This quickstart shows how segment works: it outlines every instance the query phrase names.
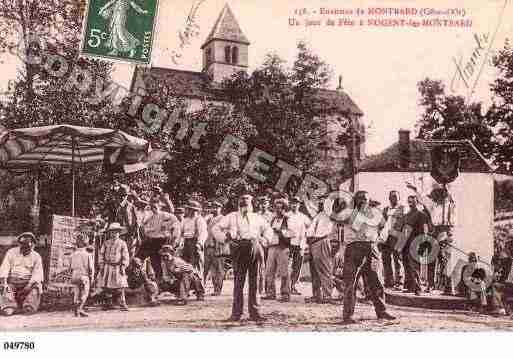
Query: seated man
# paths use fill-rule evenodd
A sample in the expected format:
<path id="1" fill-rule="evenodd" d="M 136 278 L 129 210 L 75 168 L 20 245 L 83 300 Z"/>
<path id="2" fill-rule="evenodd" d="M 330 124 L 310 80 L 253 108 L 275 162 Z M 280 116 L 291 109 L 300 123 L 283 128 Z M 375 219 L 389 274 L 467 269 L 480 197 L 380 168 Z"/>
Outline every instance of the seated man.
<path id="1" fill-rule="evenodd" d="M 126 271 L 127 275 L 128 287 L 126 290 L 126 295 L 137 294 L 145 294 L 150 306 L 157 306 L 160 304 L 155 297 L 158 295 L 158 288 L 155 277 L 155 274 L 148 257 L 143 261 L 136 257 L 132 259 Z"/>
<path id="2" fill-rule="evenodd" d="M 483 268 L 478 268 L 478 262 L 476 253 L 470 252 L 468 256 L 468 264 L 464 265 L 462 269 L 460 282 L 457 287 L 458 291 L 458 294 L 468 298 L 471 306 L 472 306 L 481 313 L 488 313 L 494 315 L 506 315 L 499 293 L 499 289 L 496 284 Z"/>
<path id="3" fill-rule="evenodd" d="M 7 315 L 12 315 L 18 309 L 27 314 L 35 313 L 39 308 L 42 293 L 43 271 L 42 260 L 39 254 L 33 250 L 37 241 L 33 233 L 25 232 L 18 236 L 17 240 L 19 245 L 16 247 L 8 250 L 0 267 L 0 313 Z"/>
<path id="4" fill-rule="evenodd" d="M 495 253 L 492 259 L 492 263 L 494 270 L 495 288 L 496 288 L 501 301 L 506 308 L 510 309 L 508 303 L 510 303 L 513 296 L 513 276 L 512 265 L 513 261 L 512 257 L 513 249 L 513 237 L 509 237 L 505 243 L 500 242 L 497 244 Z"/>
<path id="5" fill-rule="evenodd" d="M 189 291 L 191 288 L 194 290 L 198 300 L 200 301 L 204 300 L 204 289 L 201 276 L 197 270 L 195 270 L 191 264 L 176 256 L 174 248 L 169 245 L 163 245 L 159 253 L 160 253 L 162 260 L 162 276 L 160 286 L 161 291 L 168 291 L 174 294 L 178 297 L 177 304 L 182 305 L 186 305 Z"/>

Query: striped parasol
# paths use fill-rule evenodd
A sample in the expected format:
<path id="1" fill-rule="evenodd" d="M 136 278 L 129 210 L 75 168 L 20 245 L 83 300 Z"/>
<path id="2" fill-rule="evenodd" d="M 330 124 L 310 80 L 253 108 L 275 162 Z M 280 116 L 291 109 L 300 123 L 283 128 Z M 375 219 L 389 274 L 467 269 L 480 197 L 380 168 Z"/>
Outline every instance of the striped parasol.
<path id="1" fill-rule="evenodd" d="M 151 150 L 151 146 L 146 140 L 129 135 L 121 130 L 64 125 L 58 125 L 8 130 L 0 134 L 0 168 L 17 171 L 24 171 L 35 169 L 44 164 L 55 165 L 70 165 L 72 169 L 73 185 L 72 214 L 74 217 L 75 187 L 75 165 L 85 164 L 102 163 L 107 155 L 110 163 L 135 164 L 145 159 Z"/>

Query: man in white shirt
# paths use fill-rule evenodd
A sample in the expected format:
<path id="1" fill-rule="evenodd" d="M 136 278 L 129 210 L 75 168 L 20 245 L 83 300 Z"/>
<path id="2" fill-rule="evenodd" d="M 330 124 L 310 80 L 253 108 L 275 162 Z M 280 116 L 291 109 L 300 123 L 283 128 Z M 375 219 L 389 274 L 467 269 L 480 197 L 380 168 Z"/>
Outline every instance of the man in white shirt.
<path id="1" fill-rule="evenodd" d="M 401 255 L 395 248 L 398 241 L 399 234 L 402 230 L 404 216 L 406 211 L 403 205 L 399 203 L 400 196 L 398 191 L 393 190 L 389 192 L 389 201 L 390 205 L 384 208 L 383 213 L 384 220 L 386 221 L 385 228 L 386 241 L 382 247 L 382 257 L 384 277 L 384 284 L 385 288 L 397 288 L 401 283 L 401 268 L 400 259 Z M 394 266 L 391 265 L 393 260 Z"/>
<path id="2" fill-rule="evenodd" d="M 261 299 L 268 300 L 276 300 L 276 274 L 281 280 L 281 302 L 290 302 L 290 275 L 288 267 L 289 262 L 291 233 L 286 212 L 288 209 L 288 200 L 281 198 L 274 201 L 274 206 L 276 213 L 271 222 L 271 227 L 274 232 L 272 239 L 268 243 L 268 255 L 266 265 L 266 281 L 267 295 Z"/>
<path id="3" fill-rule="evenodd" d="M 305 299 L 306 301 L 321 304 L 331 303 L 331 294 L 333 289 L 332 266 L 332 262 L 330 242 L 330 236 L 334 229 L 334 223 L 330 217 L 328 209 L 324 207 L 313 219 L 307 230 L 307 242 L 309 246 L 311 259 L 310 264 L 310 268 L 312 280 L 312 297 Z M 327 202 L 322 197 L 323 207 Z"/>
<path id="4" fill-rule="evenodd" d="M 263 260 L 261 244 L 262 240 L 267 241 L 272 238 L 273 232 L 269 224 L 263 217 L 258 214 L 253 212 L 252 199 L 253 197 L 249 194 L 245 193 L 239 197 L 239 210 L 228 214 L 212 227 L 212 232 L 216 240 L 223 242 L 227 240 L 231 242 L 231 247 L 234 275 L 234 285 L 232 314 L 229 321 L 239 321 L 243 313 L 243 292 L 246 276 L 248 273 L 249 287 L 248 309 L 251 320 L 259 321 L 263 320 L 259 312 L 257 301 L 257 278 L 260 266 Z"/>
<path id="5" fill-rule="evenodd" d="M 202 210 L 202 205 L 198 202 L 190 199 L 185 206 L 185 216 L 182 222 L 181 227 L 183 247 L 182 258 L 193 266 L 199 273 L 204 274 L 204 245 L 208 235 L 207 224 L 205 220 L 200 214 Z"/>
<path id="6" fill-rule="evenodd" d="M 291 211 L 288 214 L 288 225 L 290 230 L 294 233 L 294 237 L 291 238 L 291 246 L 290 248 L 292 260 L 291 268 L 291 294 L 296 295 L 302 294 L 296 289 L 296 284 L 298 283 L 302 267 L 304 250 L 306 246 L 306 232 L 311 222 L 310 218 L 299 210 L 301 199 L 298 197 L 293 197 L 290 202 Z"/>
<path id="7" fill-rule="evenodd" d="M 34 251 L 36 240 L 35 235 L 29 232 L 25 232 L 17 237 L 18 246 L 8 250 L 0 267 L 0 313 L 8 316 L 13 314 L 16 310 L 20 309 L 26 314 L 31 314 L 37 312 L 40 304 L 42 292 L 42 283 L 44 279 L 42 260 L 39 254 Z"/>
<path id="8" fill-rule="evenodd" d="M 137 256 L 138 257 L 143 260 L 150 256 L 151 264 L 155 271 L 157 279 L 160 279 L 162 273 L 161 264 L 161 259 L 159 253 L 160 248 L 165 244 L 174 244 L 180 237 L 180 223 L 174 215 L 168 212 L 161 211 L 160 206 L 160 201 L 154 197 L 150 203 L 152 214 L 145 219 L 142 226 L 144 237 L 143 242 Z"/>
<path id="9" fill-rule="evenodd" d="M 344 257 L 344 266 L 343 270 L 344 286 L 343 315 L 343 324 L 352 324 L 357 322 L 352 317 L 354 313 L 355 305 L 355 284 L 359 270 L 367 286 L 369 291 L 368 295 L 373 303 L 378 319 L 385 319 L 392 320 L 396 318 L 387 313 L 384 303 L 379 294 L 379 288 L 382 288 L 377 272 L 377 261 L 379 257 L 376 253 L 374 248 L 378 235 L 378 229 L 382 226 L 384 221 L 380 211 L 377 208 L 369 206 L 369 197 L 367 191 L 357 191 L 354 196 L 353 203 L 340 212 L 336 219 L 344 221 L 344 242 L 346 246 Z"/>

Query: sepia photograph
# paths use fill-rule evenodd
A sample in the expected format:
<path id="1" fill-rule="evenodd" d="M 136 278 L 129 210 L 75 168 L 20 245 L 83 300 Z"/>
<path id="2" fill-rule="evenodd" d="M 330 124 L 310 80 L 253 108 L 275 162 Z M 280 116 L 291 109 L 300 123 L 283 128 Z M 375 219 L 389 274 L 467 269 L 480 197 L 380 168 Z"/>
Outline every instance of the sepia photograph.
<path id="1" fill-rule="evenodd" d="M 21 340 L 8 339 L 17 333 L 172 332 L 274 332 L 281 336 L 293 332 L 381 332 L 463 333 L 512 331 L 513 322 L 513 3 L 509 0 L 464 1 L 442 0 L 310 0 L 0 0 L 0 313 L 1 353 L 37 351 L 37 334 Z"/>

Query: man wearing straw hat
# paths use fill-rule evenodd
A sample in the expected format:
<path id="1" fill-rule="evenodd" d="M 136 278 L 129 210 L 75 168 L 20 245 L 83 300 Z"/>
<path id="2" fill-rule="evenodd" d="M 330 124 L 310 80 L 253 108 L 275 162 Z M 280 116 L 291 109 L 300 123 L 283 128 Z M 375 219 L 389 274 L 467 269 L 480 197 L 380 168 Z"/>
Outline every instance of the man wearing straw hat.
<path id="1" fill-rule="evenodd" d="M 17 238 L 18 246 L 8 250 L 0 267 L 0 313 L 8 316 L 14 314 L 16 310 L 20 310 L 26 314 L 36 313 L 39 308 L 42 291 L 42 283 L 44 278 L 42 260 L 39 254 L 34 251 L 36 242 L 36 238 L 33 233 L 29 232 L 21 233 Z"/>
<path id="2" fill-rule="evenodd" d="M 204 253 L 203 251 L 205 242 L 208 236 L 207 224 L 204 218 L 200 214 L 202 210 L 201 204 L 197 201 L 193 200 L 189 200 L 184 207 L 185 207 L 185 216 L 182 223 L 183 252 L 182 257 L 185 261 L 193 265 L 200 273 L 204 273 Z"/>
<path id="3" fill-rule="evenodd" d="M 126 242 L 120 238 L 120 233 L 125 229 L 119 223 L 115 222 L 110 224 L 107 230 L 107 239 L 103 244 L 100 250 L 99 257 L 99 272 L 97 278 L 97 287 L 103 289 L 104 292 L 112 295 L 113 299 L 118 301 L 121 310 L 128 311 L 129 309 L 126 303 L 125 294 L 125 290 L 128 286 L 127 280 L 126 269 L 129 264 L 129 254 Z M 113 309 L 112 301 L 105 304 L 104 309 Z"/>
<path id="4" fill-rule="evenodd" d="M 253 212 L 252 195 L 244 191 L 239 198 L 239 210 L 231 213 L 227 215 L 212 227 L 212 232 L 217 241 L 231 241 L 231 246 L 234 274 L 234 286 L 232 312 L 229 321 L 239 321 L 243 313 L 243 290 L 247 274 L 249 282 L 248 307 L 250 319 L 256 321 L 261 321 L 265 319 L 260 316 L 257 300 L 257 279 L 259 268 L 263 260 L 261 244 L 262 240 L 267 241 L 272 238 L 273 232 L 269 224 L 263 217 L 258 214 Z"/>

